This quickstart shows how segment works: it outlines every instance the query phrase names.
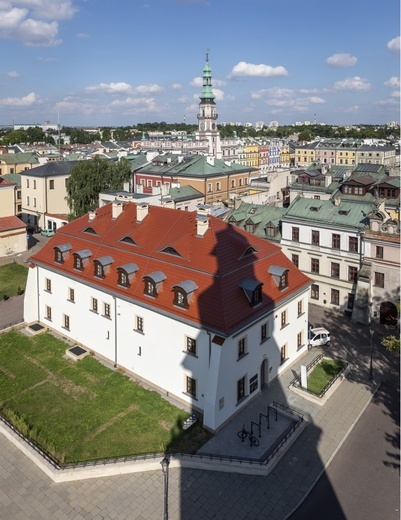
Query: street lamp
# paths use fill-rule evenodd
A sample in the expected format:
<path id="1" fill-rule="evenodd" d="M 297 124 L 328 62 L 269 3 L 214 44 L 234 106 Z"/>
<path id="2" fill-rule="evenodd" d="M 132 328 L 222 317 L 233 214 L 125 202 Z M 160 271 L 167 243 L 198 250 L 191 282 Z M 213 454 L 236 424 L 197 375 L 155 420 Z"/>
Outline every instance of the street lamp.
<path id="1" fill-rule="evenodd" d="M 373 380 L 373 340 L 374 330 L 372 329 L 370 329 L 371 344 L 370 353 L 370 373 L 369 378 L 372 382 Z"/>
<path id="2" fill-rule="evenodd" d="M 166 456 L 162 459 L 161 464 L 162 468 L 164 477 L 164 520 L 168 520 L 168 468 L 170 463 L 169 459 Z"/>

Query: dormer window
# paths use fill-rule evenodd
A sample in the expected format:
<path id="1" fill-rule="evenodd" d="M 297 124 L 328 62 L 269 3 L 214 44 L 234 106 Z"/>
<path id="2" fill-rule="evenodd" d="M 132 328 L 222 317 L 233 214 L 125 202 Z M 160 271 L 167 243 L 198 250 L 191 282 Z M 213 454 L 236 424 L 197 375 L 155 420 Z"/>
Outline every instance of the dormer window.
<path id="1" fill-rule="evenodd" d="M 86 233 L 94 235 L 98 235 L 98 234 L 92 227 L 88 227 L 84 229 L 83 232 Z"/>
<path id="2" fill-rule="evenodd" d="M 262 302 L 262 283 L 257 280 L 251 279 L 244 279 L 240 284 L 240 286 L 243 290 L 251 306 L 254 306 Z"/>
<path id="3" fill-rule="evenodd" d="M 118 285 L 120 285 L 127 288 L 129 287 L 131 282 L 134 275 L 138 270 L 138 266 L 134 263 L 129 263 L 131 264 L 126 264 L 117 268 L 118 276 Z"/>
<path id="4" fill-rule="evenodd" d="M 92 256 L 92 252 L 89 250 L 82 250 L 73 254 L 74 258 L 74 269 L 78 270 L 79 271 L 83 271 L 84 268 L 87 261 L 90 256 Z"/>
<path id="5" fill-rule="evenodd" d="M 187 280 L 173 286 L 174 296 L 174 300 L 173 302 L 176 306 L 187 309 L 189 308 L 189 304 L 192 297 L 194 291 L 198 288 L 196 284 L 192 280 Z"/>
<path id="6" fill-rule="evenodd" d="M 152 297 L 157 298 L 159 292 L 161 287 L 162 282 L 167 278 L 164 273 L 160 271 L 157 271 L 144 276 L 143 278 L 144 282 L 144 294 Z"/>
<path id="7" fill-rule="evenodd" d="M 129 236 L 125 236 L 119 240 L 122 242 L 128 244 L 137 246 L 137 243 Z"/>
<path id="8" fill-rule="evenodd" d="M 241 258 L 245 258 L 246 257 L 251 256 L 255 253 L 257 252 L 256 248 L 252 247 L 254 246 L 249 246 L 245 251 L 241 257 Z"/>
<path id="9" fill-rule="evenodd" d="M 94 260 L 94 276 L 98 277 L 99 278 L 104 278 L 110 266 L 114 261 L 112 257 L 109 256 L 105 256 Z"/>
<path id="10" fill-rule="evenodd" d="M 54 249 L 55 255 L 54 260 L 56 263 L 63 264 L 68 253 L 72 248 L 71 244 L 61 244 L 63 245 L 55 246 Z"/>
<path id="11" fill-rule="evenodd" d="M 168 246 L 161 250 L 161 252 L 169 254 L 176 256 L 181 256 L 173 247 L 169 246 Z"/>
<path id="12" fill-rule="evenodd" d="M 268 269 L 269 275 L 270 273 L 273 277 L 273 278 L 279 289 L 279 290 L 283 290 L 287 288 L 288 286 L 288 275 L 289 269 L 287 268 L 282 267 L 278 266 L 272 266 Z"/>

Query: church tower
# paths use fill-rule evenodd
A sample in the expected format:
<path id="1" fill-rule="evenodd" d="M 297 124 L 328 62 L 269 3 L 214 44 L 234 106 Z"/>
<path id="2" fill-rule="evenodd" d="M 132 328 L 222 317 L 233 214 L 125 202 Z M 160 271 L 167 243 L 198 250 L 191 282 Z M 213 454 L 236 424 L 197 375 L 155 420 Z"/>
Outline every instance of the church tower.
<path id="1" fill-rule="evenodd" d="M 213 156 L 218 159 L 222 159 L 222 154 L 220 136 L 216 122 L 218 117 L 216 112 L 215 95 L 212 89 L 212 75 L 207 52 L 206 55 L 206 63 L 203 72 L 203 87 L 202 92 L 200 95 L 199 112 L 197 116 L 199 122 L 198 131 L 196 136 L 198 140 L 206 140 L 208 143 L 208 154 Z"/>

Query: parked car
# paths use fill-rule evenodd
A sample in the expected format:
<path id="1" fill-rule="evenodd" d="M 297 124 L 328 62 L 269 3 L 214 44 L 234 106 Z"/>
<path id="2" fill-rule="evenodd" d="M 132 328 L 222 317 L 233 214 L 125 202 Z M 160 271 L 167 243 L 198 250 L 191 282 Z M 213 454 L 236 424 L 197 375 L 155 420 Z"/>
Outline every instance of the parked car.
<path id="1" fill-rule="evenodd" d="M 330 332 L 326 329 L 322 327 L 313 328 L 309 329 L 308 334 L 308 344 L 309 348 L 317 346 L 330 346 Z"/>
<path id="2" fill-rule="evenodd" d="M 27 228 L 27 233 L 33 234 L 35 233 L 39 233 L 41 230 L 39 226 L 35 225 L 28 225 Z"/>
<path id="3" fill-rule="evenodd" d="M 54 235 L 55 233 L 56 232 L 52 229 L 44 229 L 46 230 L 42 230 L 41 233 L 43 236 L 50 237 Z"/>

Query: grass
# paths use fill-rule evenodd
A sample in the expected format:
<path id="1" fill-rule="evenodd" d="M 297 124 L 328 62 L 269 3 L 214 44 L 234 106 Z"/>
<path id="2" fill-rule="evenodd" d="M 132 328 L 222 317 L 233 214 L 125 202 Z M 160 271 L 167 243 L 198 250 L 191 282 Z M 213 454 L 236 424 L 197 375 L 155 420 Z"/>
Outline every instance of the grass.
<path id="1" fill-rule="evenodd" d="M 325 359 L 316 365 L 308 376 L 307 383 L 307 390 L 317 395 L 320 395 L 328 385 L 340 372 L 344 368 L 345 364 L 342 360 L 329 359 Z"/>
<path id="2" fill-rule="evenodd" d="M 28 337 L 16 331 L 0 335 L 0 412 L 21 431 L 48 451 L 60 462 L 72 462 L 168 451 L 194 452 L 211 437 L 198 423 L 185 432 L 180 426 L 189 414 L 166 401 L 158 393 L 146 390 L 119 371 L 110 370 L 90 356 L 76 363 L 63 358 L 67 345 L 49 333 Z"/>
<path id="3" fill-rule="evenodd" d="M 4 295 L 9 297 L 14 296 L 18 294 L 18 290 L 25 290 L 28 272 L 28 269 L 24 266 L 14 262 L 0 267 L 0 300 L 4 299 Z"/>

